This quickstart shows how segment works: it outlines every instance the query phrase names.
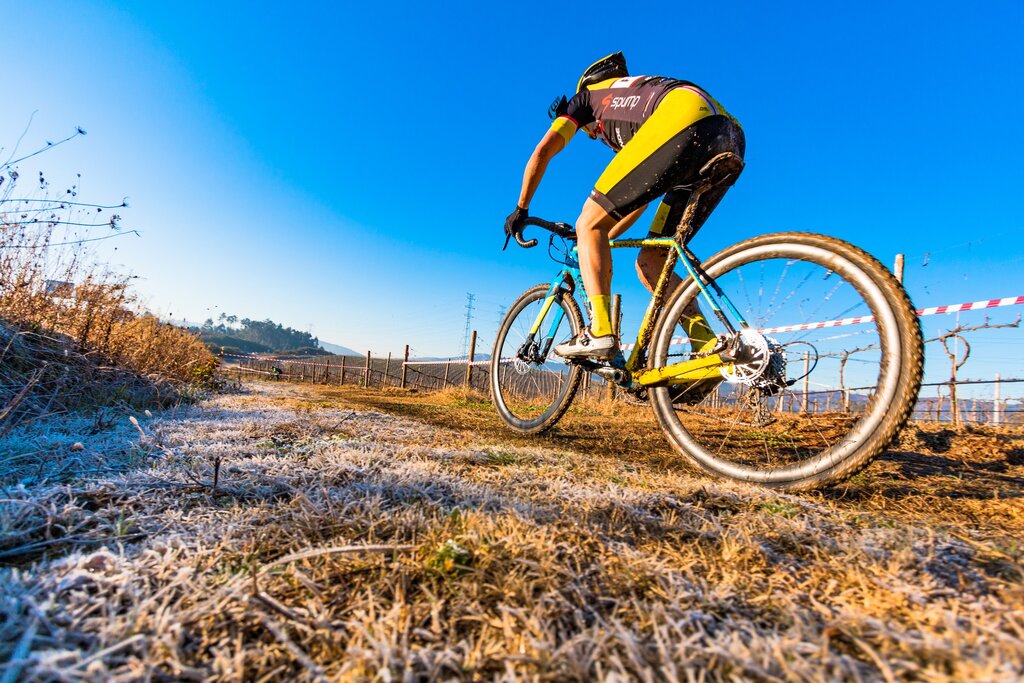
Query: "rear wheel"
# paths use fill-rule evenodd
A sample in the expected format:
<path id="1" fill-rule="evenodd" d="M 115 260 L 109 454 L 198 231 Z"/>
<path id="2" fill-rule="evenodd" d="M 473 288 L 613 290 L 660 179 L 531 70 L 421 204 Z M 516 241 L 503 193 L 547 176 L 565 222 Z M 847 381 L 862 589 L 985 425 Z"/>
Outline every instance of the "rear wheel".
<path id="1" fill-rule="evenodd" d="M 694 400 L 680 403 L 678 385 L 648 389 L 655 413 L 672 446 L 700 468 L 718 476 L 789 490 L 817 488 L 852 475 L 879 454 L 895 437 L 908 420 L 920 388 L 924 349 L 917 315 L 905 291 L 881 263 L 862 250 L 835 238 L 801 233 L 783 233 L 754 238 L 724 250 L 704 264 L 705 271 L 725 291 L 751 328 L 740 332 L 746 352 L 742 362 L 716 369 L 717 374 L 694 386 Z M 700 297 L 696 284 L 689 279 L 671 296 L 654 334 L 650 354 L 652 367 L 662 367 L 698 356 L 686 333 L 695 328 L 693 303 Z M 716 333 L 726 332 L 713 317 L 706 322 Z"/>
<path id="2" fill-rule="evenodd" d="M 551 352 L 552 347 L 577 335 L 584 324 L 577 303 L 568 292 L 558 290 L 549 305 L 546 300 L 550 285 L 539 285 L 524 292 L 511 306 L 499 328 L 491 358 L 490 381 L 492 397 L 500 417 L 511 429 L 524 434 L 540 433 L 552 427 L 562 416 L 570 404 L 579 386 L 583 371 L 580 367 L 567 364 Z M 540 325 L 535 325 L 542 314 Z"/>

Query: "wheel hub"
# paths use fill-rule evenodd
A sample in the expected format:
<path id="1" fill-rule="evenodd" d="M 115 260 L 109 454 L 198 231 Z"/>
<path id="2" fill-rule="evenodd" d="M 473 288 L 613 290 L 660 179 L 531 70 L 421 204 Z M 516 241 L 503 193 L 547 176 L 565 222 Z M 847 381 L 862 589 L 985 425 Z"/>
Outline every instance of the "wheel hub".
<path id="1" fill-rule="evenodd" d="M 785 358 L 782 352 L 782 346 L 774 339 L 767 337 L 752 329 L 746 328 L 739 333 L 740 359 L 730 365 L 721 367 L 720 372 L 726 382 L 764 389 L 773 390 L 785 384 Z"/>

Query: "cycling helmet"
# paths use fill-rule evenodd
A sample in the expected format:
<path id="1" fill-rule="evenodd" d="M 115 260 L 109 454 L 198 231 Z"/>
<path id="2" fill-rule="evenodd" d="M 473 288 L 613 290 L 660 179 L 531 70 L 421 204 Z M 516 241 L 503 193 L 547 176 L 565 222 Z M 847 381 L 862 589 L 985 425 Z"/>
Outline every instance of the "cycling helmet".
<path id="1" fill-rule="evenodd" d="M 577 93 L 581 92 L 586 87 L 611 78 L 619 78 L 629 76 L 623 52 L 616 52 L 597 61 L 585 70 L 578 84 Z"/>

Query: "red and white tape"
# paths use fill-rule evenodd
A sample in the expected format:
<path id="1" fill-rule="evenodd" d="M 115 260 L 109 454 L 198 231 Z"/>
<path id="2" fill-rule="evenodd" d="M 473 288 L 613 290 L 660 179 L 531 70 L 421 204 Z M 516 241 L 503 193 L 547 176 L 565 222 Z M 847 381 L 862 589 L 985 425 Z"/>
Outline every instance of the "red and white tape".
<path id="1" fill-rule="evenodd" d="M 491 363 L 490 359 L 470 362 L 466 359 L 452 358 L 454 359 L 442 360 L 408 361 L 403 364 L 408 366 L 423 365 L 442 365 L 446 364 L 461 365 L 470 365 L 474 366 L 487 365 Z"/>
<path id="2" fill-rule="evenodd" d="M 942 314 L 949 314 L 958 312 L 1024 304 L 1024 296 L 1019 296 L 973 302 L 925 308 L 917 311 L 918 316 L 924 316 Z M 783 326 L 758 330 L 763 334 L 779 333 L 860 324 L 874 321 L 874 316 L 862 316 L 858 317 L 795 325 Z"/>
<path id="3" fill-rule="evenodd" d="M 1000 307 L 1024 304 L 1024 296 L 1016 296 L 958 304 L 953 304 L 926 308 L 917 310 L 918 316 L 924 316 L 942 314 L 950 314 L 964 311 L 979 310 Z M 760 329 L 757 331 L 763 334 L 774 334 L 861 324 L 874 321 L 874 316 L 862 316 L 841 319 Z M 678 337 L 671 340 L 672 345 L 685 343 L 689 341 L 687 337 Z M 621 345 L 622 350 L 629 350 L 633 348 L 634 344 Z"/>

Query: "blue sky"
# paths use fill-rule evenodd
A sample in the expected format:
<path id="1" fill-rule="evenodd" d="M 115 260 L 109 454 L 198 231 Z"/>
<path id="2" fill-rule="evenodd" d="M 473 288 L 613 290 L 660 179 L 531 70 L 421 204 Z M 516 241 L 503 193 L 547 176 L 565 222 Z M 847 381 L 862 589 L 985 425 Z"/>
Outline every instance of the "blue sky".
<path id="1" fill-rule="evenodd" d="M 476 294 L 475 329 L 490 343 L 502 304 L 553 273 L 542 249 L 500 251 L 502 222 L 516 201 L 524 163 L 547 126 L 546 107 L 553 97 L 574 88 L 580 70 L 603 54 L 622 49 L 633 72 L 675 76 L 703 85 L 744 123 L 748 169 L 693 245 L 705 255 L 745 237 L 774 230 L 817 230 L 856 242 L 889 264 L 899 251 L 908 255 L 907 286 L 919 307 L 1024 293 L 1020 170 L 1024 4 L 1015 2 L 964 3 L 664 3 L 635 8 L 591 5 L 567 12 L 547 3 L 473 4 L 377 3 L 125 3 L 79 2 L 4 3 L 5 49 L 0 137 L 4 159 L 36 110 L 22 150 L 82 126 L 89 134 L 38 159 L 54 183 L 82 173 L 83 196 L 100 201 L 132 198 L 123 224 L 143 233 L 100 243 L 100 254 L 138 275 L 138 289 L 154 312 L 197 320 L 225 313 L 276 320 L 350 347 L 384 353 L 410 343 L 419 355 L 454 355 L 461 344 L 467 291 Z M 571 222 L 611 153 L 580 135 L 553 161 L 531 213 Z M 1022 332 L 993 333 L 989 358 L 972 357 L 968 374 L 987 377 L 1017 357 Z M 644 300 L 627 256 L 616 261 L 616 284 L 628 314 L 638 316 Z M 924 320 L 930 336 L 955 322 L 945 317 Z M 993 320 L 1012 320 L 1016 312 L 1003 308 Z M 654 210 L 633 231 L 641 236 Z"/>

